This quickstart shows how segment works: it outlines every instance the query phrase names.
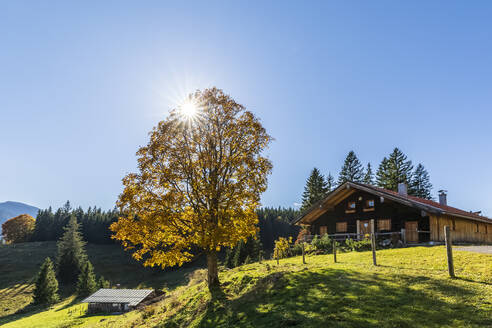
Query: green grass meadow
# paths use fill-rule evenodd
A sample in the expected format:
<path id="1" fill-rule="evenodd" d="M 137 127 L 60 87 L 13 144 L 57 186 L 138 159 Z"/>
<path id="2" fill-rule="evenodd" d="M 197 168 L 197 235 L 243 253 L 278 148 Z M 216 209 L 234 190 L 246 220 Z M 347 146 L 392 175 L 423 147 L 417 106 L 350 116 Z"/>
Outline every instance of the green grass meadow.
<path id="1" fill-rule="evenodd" d="M 307 264 L 303 266 L 301 256 L 281 260 L 278 266 L 274 260 L 255 263 L 220 272 L 222 288 L 211 293 L 207 290 L 204 270 L 188 268 L 170 272 L 144 271 L 144 275 L 137 274 L 138 264 L 130 262 L 125 269 L 128 286 L 163 288 L 168 290 L 167 296 L 161 301 L 148 307 L 121 315 L 87 316 L 82 305 L 68 295 L 62 302 L 49 309 L 32 309 L 24 313 L 12 314 L 14 308 L 24 309 L 32 289 L 15 278 L 23 276 L 27 279 L 30 275 L 28 265 L 16 267 L 19 275 L 4 269 L 4 259 L 11 257 L 10 245 L 0 248 L 0 272 L 1 292 L 12 296 L 10 301 L 0 303 L 0 322 L 5 328 L 22 327 L 247 327 L 492 327 L 492 255 L 454 250 L 456 280 L 447 276 L 446 252 L 443 246 L 382 250 L 377 252 L 378 266 L 373 267 L 371 252 L 337 253 L 338 263 L 333 263 L 333 255 L 315 255 L 306 257 Z M 26 245 L 23 251 L 42 254 L 49 253 L 46 246 L 32 249 L 30 245 Z M 119 272 L 117 260 L 113 260 L 114 268 L 100 268 L 108 277 Z M 108 255 L 93 255 L 89 246 L 89 256 L 107 258 L 95 261 L 96 267 L 110 260 Z M 18 249 L 14 251 L 20 256 L 22 252 Z M 12 309 L 5 311 L 6 305 Z"/>
<path id="2" fill-rule="evenodd" d="M 54 306 L 55 310 L 46 311 L 55 313 L 53 324 L 46 324 L 36 323 L 37 313 L 43 309 L 28 305 L 32 302 L 33 283 L 38 270 L 45 258 L 49 256 L 54 260 L 56 255 L 56 242 L 35 242 L 9 245 L 0 245 L 0 326 L 24 317 L 31 317 L 35 320 L 18 327 L 37 327 L 35 323 L 42 327 L 65 327 L 58 310 L 59 305 Z M 148 288 L 164 290 L 172 289 L 186 282 L 187 274 L 193 271 L 203 263 L 193 264 L 178 270 L 168 270 L 164 272 L 159 269 L 144 268 L 141 264 L 135 261 L 118 245 L 100 245 L 88 244 L 86 248 L 89 259 L 94 266 L 96 275 L 102 275 L 114 285 L 120 284 L 121 288 Z M 62 300 L 61 306 L 65 309 L 73 310 L 72 315 L 64 321 L 72 322 L 76 317 L 74 308 L 81 309 L 72 295 L 74 291 L 74 287 L 60 286 L 60 292 Z M 61 320 L 58 326 L 57 320 Z M 93 319 L 87 321 L 92 322 Z"/>

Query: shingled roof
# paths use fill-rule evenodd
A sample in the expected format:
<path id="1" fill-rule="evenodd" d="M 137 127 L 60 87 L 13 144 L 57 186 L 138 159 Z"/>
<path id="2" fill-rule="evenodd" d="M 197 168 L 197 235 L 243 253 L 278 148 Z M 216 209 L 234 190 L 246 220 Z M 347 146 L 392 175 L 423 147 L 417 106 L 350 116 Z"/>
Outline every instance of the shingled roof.
<path id="1" fill-rule="evenodd" d="M 93 294 L 82 301 L 82 303 L 120 303 L 127 304 L 130 306 L 135 306 L 137 305 L 153 292 L 153 290 L 141 289 L 100 289 Z"/>
<path id="2" fill-rule="evenodd" d="M 481 222 L 492 223 L 492 219 L 475 213 L 444 205 L 434 201 L 408 195 L 402 195 L 394 191 L 381 188 L 375 186 L 351 182 L 346 182 L 331 192 L 324 198 L 316 203 L 294 220 L 291 224 L 297 224 L 305 217 L 312 212 L 316 211 L 320 213 L 325 204 L 332 198 L 343 191 L 352 188 L 364 191 L 383 197 L 385 197 L 394 201 L 432 213 L 444 215 L 450 215 Z"/>

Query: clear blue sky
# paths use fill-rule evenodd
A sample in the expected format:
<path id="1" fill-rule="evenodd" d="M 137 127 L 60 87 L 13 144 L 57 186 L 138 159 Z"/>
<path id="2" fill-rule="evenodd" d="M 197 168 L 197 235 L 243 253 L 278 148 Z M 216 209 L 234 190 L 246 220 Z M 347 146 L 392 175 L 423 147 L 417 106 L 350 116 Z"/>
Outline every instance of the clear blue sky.
<path id="1" fill-rule="evenodd" d="M 354 150 L 364 163 L 370 162 L 375 166 L 397 145 L 415 162 L 422 162 L 430 173 L 435 193 L 442 188 L 449 190 L 448 203 L 469 210 L 482 210 L 492 216 L 492 109 L 492 2 L 486 1 L 295 1 L 291 2 L 213 1 L 187 2 L 141 1 L 1 1 L 0 11 L 0 201 L 17 200 L 40 207 L 61 206 L 68 198 L 74 205 L 112 207 L 121 189 L 121 178 L 136 168 L 136 149 L 147 142 L 147 133 L 186 92 L 213 86 L 221 88 L 260 117 L 275 141 L 268 153 L 275 167 L 262 203 L 267 206 L 290 206 L 299 201 L 305 180 L 313 166 L 337 175 L 347 151 Z"/>

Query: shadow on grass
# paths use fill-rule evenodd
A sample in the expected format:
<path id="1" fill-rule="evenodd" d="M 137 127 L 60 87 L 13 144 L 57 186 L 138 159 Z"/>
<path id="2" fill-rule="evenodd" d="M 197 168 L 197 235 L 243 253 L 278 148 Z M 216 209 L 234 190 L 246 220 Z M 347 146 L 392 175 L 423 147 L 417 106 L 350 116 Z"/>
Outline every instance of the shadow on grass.
<path id="1" fill-rule="evenodd" d="M 489 286 L 492 286 L 492 283 L 490 283 L 486 281 L 479 280 L 475 280 L 458 276 L 457 275 L 454 279 L 460 280 L 468 282 L 481 284 Z"/>
<path id="2" fill-rule="evenodd" d="M 37 305 L 29 304 L 11 314 L 0 318 L 0 326 L 7 323 L 31 316 L 38 313 L 45 311 L 51 307 L 49 306 L 43 306 Z"/>
<path id="3" fill-rule="evenodd" d="M 492 314 L 472 303 L 472 299 L 479 296 L 478 291 L 456 285 L 453 280 L 442 280 L 421 276 L 365 274 L 337 269 L 325 269 L 314 272 L 306 271 L 284 274 L 280 272 L 273 273 L 255 282 L 253 289 L 236 298 L 228 299 L 226 294 L 228 286 L 221 292 L 214 292 L 199 322 L 199 327 L 286 327 L 290 326 L 303 327 L 394 327 L 492 326 Z M 182 320 L 170 318 L 170 326 L 183 324 Z"/>
<path id="4" fill-rule="evenodd" d="M 76 304 L 78 303 L 83 299 L 78 297 L 73 299 L 70 302 L 59 308 L 54 311 L 56 312 L 61 311 L 75 305 Z"/>
<path id="5" fill-rule="evenodd" d="M 46 311 L 53 306 L 47 305 L 37 305 L 30 303 L 24 306 L 16 311 L 16 312 L 6 316 L 0 317 L 0 325 L 4 324 L 37 314 Z M 59 294 L 62 300 L 68 297 L 73 294 L 73 287 L 69 285 L 60 285 Z M 82 298 L 73 298 L 70 302 L 55 310 L 57 312 L 68 308 L 74 305 L 79 302 Z"/>

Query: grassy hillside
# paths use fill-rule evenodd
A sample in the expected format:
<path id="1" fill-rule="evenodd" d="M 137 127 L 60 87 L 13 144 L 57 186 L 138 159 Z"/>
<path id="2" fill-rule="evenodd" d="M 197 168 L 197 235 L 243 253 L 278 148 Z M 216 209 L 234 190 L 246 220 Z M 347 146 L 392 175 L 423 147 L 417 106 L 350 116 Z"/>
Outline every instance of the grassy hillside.
<path id="1" fill-rule="evenodd" d="M 35 242 L 10 245 L 0 245 L 0 325 L 19 316 L 14 313 L 22 312 L 21 315 L 36 310 L 28 306 L 32 299 L 33 282 L 39 268 L 46 257 L 56 258 L 56 242 Z M 114 285 L 119 283 L 122 288 L 138 288 L 171 289 L 185 282 L 187 273 L 193 271 L 200 263 L 193 264 L 179 270 L 163 272 L 162 270 L 145 268 L 135 261 L 117 245 L 99 245 L 87 244 L 87 250 L 89 259 L 93 264 L 97 275 L 102 275 Z M 61 294 L 65 300 L 73 293 L 73 289 L 61 286 Z"/>
<path id="2" fill-rule="evenodd" d="M 278 267 L 274 261 L 246 265 L 230 270 L 221 271 L 222 290 L 211 294 L 206 289 L 204 270 L 198 270 L 188 277 L 187 284 L 181 271 L 173 272 L 184 279 L 176 279 L 183 284 L 170 292 L 167 297 L 157 304 L 119 316 L 87 316 L 83 314 L 84 305 L 72 303 L 70 298 L 53 308 L 42 312 L 25 314 L 10 318 L 3 327 L 64 327 L 69 326 L 92 327 L 318 327 L 326 326 L 345 327 L 492 327 L 492 256 L 455 250 L 456 280 L 447 277 L 444 247 L 413 248 L 378 251 L 379 267 L 372 267 L 371 252 L 338 254 L 339 263 L 334 263 L 331 255 L 308 256 L 306 266 L 299 257 L 282 260 Z"/>

